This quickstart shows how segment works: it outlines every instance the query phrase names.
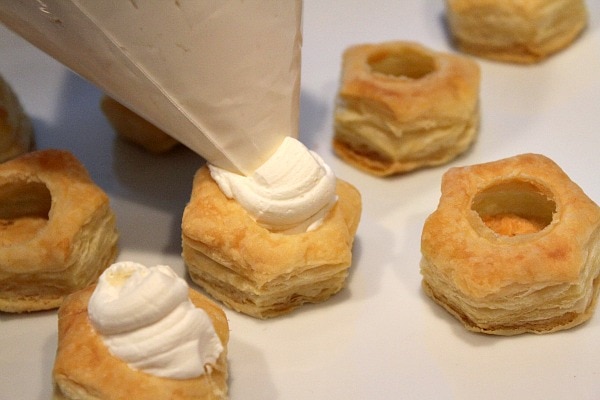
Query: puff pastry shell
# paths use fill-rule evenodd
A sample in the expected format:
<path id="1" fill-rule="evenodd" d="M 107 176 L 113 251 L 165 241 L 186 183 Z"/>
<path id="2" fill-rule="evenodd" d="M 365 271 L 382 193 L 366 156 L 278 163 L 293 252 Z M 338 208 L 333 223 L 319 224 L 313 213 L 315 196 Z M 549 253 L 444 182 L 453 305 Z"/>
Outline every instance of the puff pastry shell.
<path id="1" fill-rule="evenodd" d="M 227 346 L 229 335 L 228 323 L 224 312 L 216 305 L 200 294 L 190 289 L 190 298 L 196 306 L 205 310 L 211 319 L 224 348 L 210 374 L 206 374 L 197 378 L 181 380 L 162 378 L 131 369 L 126 363 L 111 354 L 89 321 L 87 307 L 94 285 L 67 297 L 59 309 L 58 318 L 58 347 L 53 370 L 54 400 L 107 400 L 118 399 L 147 400 L 174 399 L 183 400 L 192 399 L 196 400 L 227 399 Z"/>
<path id="2" fill-rule="evenodd" d="M 404 42 L 386 42 L 388 43 L 359 45 L 348 48 L 343 54 L 342 76 L 335 109 L 333 147 L 336 154 L 346 162 L 373 175 L 382 176 L 406 172 L 419 168 L 444 164 L 465 151 L 476 137 L 479 126 L 479 98 L 480 70 L 477 64 L 466 57 L 436 52 L 416 43 Z"/>
<path id="3" fill-rule="evenodd" d="M 24 111 L 16 95 L 6 81 L 0 75 L 0 162 L 11 159 L 31 150 L 34 144 L 33 126 L 29 118 Z"/>
<path id="4" fill-rule="evenodd" d="M 493 60 L 526 64 L 539 62 L 569 45 L 579 36 L 586 26 L 588 17 L 584 0 L 446 0 L 447 19 L 450 31 L 458 48 L 462 51 Z"/>
<path id="5" fill-rule="evenodd" d="M 321 302 L 338 292 L 344 286 L 352 258 L 352 247 L 361 212 L 361 198 L 357 190 L 351 185 L 338 179 L 337 188 L 338 201 L 319 228 L 305 233 L 289 234 L 272 232 L 256 223 L 236 201 L 226 197 L 212 178 L 206 165 L 195 175 L 191 199 L 184 212 L 182 223 L 183 257 L 192 280 L 214 297 L 232 309 L 257 318 L 269 318 L 289 312 L 303 304 Z"/>
<path id="6" fill-rule="evenodd" d="M 56 150 L 46 150 L 28 153 L 0 165 L 0 310 L 10 312 L 22 312 L 57 308 L 65 295 L 90 285 L 116 258 L 118 235 L 116 229 L 115 217 L 110 207 L 107 195 L 94 184 L 82 164 L 69 152 Z"/>
<path id="7" fill-rule="evenodd" d="M 100 105 L 101 109 L 118 136 L 129 142 L 134 144 L 152 153 L 159 154 L 167 152 L 177 146 L 179 142 L 151 123 L 112 98 L 106 95 L 102 97 Z"/>
<path id="8" fill-rule="evenodd" d="M 424 223 L 421 242 L 423 287 L 429 296 L 462 322 L 468 330 L 492 334 L 510 335 L 528 332 L 542 334 L 570 328 L 586 321 L 592 316 L 598 296 L 600 265 L 600 209 L 553 161 L 541 155 L 525 154 L 499 161 L 449 170 L 443 177 L 441 198 L 437 209 Z"/>

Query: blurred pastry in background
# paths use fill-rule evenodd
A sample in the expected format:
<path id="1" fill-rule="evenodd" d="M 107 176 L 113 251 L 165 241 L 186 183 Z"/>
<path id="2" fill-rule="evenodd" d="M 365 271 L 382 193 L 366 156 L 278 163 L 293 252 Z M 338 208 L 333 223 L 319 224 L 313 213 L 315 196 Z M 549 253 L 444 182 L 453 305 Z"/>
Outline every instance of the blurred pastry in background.
<path id="1" fill-rule="evenodd" d="M 480 70 L 477 64 L 466 57 L 436 52 L 416 43 L 396 41 L 377 44 L 367 44 L 350 47 L 344 52 L 340 86 L 335 107 L 333 149 L 340 158 L 350 164 L 373 175 L 384 176 L 411 171 L 420 168 L 445 164 L 468 149 L 476 137 L 479 129 L 479 106 Z"/>
<path id="2" fill-rule="evenodd" d="M 581 33 L 587 25 L 588 15 L 584 0 L 445 0 L 449 30 L 458 49 L 477 56 L 498 61 L 527 64 L 539 62 L 570 45 Z"/>
<path id="3" fill-rule="evenodd" d="M 118 235 L 114 213 L 111 209 L 108 196 L 93 182 L 83 165 L 69 152 L 57 150 L 45 150 L 28 153 L 0 164 L 0 310 L 7 312 L 26 312 L 56 308 L 60 305 L 64 297 L 95 282 L 100 274 L 112 263 L 116 256 Z"/>
<path id="4" fill-rule="evenodd" d="M 202 167 L 195 175 L 191 198 L 183 214 L 182 227 L 183 257 L 192 280 L 212 296 L 234 310 L 259 318 L 268 318 L 287 313 L 305 303 L 315 303 L 324 301 L 343 288 L 352 262 L 352 248 L 361 213 L 361 197 L 357 189 L 348 183 L 336 178 L 331 170 L 316 153 L 310 151 L 297 140 L 288 136 L 270 159 L 249 176 L 238 175 L 210 165 Z"/>
<path id="5" fill-rule="evenodd" d="M 123 139 L 140 147 L 152 153 L 157 154 L 166 153 L 178 145 L 178 141 L 151 123 L 112 98 L 104 94 L 100 103 L 101 109 L 117 135 Z"/>
<path id="6" fill-rule="evenodd" d="M 21 105 L 16 95 L 8 83 L 0 75 L 0 162 L 11 159 L 31 150 L 34 145 L 33 125 Z"/>
<path id="7" fill-rule="evenodd" d="M 600 208 L 549 158 L 536 154 L 524 154 L 493 162 L 451 169 L 443 176 L 438 208 L 427 219 L 423 228 L 421 244 L 422 257 L 421 268 L 425 293 L 463 323 L 468 330 L 497 335 L 513 335 L 527 332 L 541 334 L 572 328 L 590 319 L 595 309 L 600 288 Z"/>
<path id="8" fill-rule="evenodd" d="M 193 290 L 168 266 L 147 267 L 133 262 L 126 261 L 112 264 L 100 277 L 97 284 L 77 292 L 67 297 L 58 312 L 58 347 L 52 374 L 54 386 L 54 399 L 95 399 L 99 400 L 122 399 L 148 400 L 161 399 L 227 399 L 228 389 L 227 347 L 230 328 L 223 310 L 204 296 Z"/>

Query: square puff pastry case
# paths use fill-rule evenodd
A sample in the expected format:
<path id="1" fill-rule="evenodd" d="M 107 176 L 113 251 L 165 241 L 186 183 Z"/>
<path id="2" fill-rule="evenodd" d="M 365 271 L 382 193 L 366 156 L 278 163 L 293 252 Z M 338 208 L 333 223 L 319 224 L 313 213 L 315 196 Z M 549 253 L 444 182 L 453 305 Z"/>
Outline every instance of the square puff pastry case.
<path id="1" fill-rule="evenodd" d="M 212 296 L 234 310 L 259 318 L 273 317 L 289 312 L 303 304 L 321 302 L 338 292 L 344 285 L 352 259 L 351 251 L 361 212 L 361 198 L 359 192 L 351 185 L 338 178 L 336 189 L 338 200 L 319 228 L 305 233 L 291 234 L 272 232 L 258 224 L 242 207 L 237 201 L 227 198 L 210 175 L 209 169 L 205 165 L 195 175 L 190 202 L 184 210 L 182 226 L 183 257 L 192 280 Z"/>
<path id="2" fill-rule="evenodd" d="M 55 388 L 53 400 L 104 400 L 121 399 L 142 400 L 169 399 L 190 400 L 194 399 L 213 400 L 227 398 L 227 344 L 229 337 L 229 326 L 225 315 L 219 307 L 205 297 L 190 288 L 189 293 L 190 299 L 195 306 L 204 310 L 210 318 L 224 349 L 210 373 L 196 378 L 184 379 L 173 379 L 163 378 L 132 369 L 127 363 L 112 355 L 89 321 L 87 307 L 95 285 L 68 296 L 60 307 L 58 315 L 58 347 L 53 372 Z"/>
<path id="3" fill-rule="evenodd" d="M 110 207 L 107 195 L 93 182 L 82 164 L 69 152 L 56 150 L 31 152 L 0 165 L 0 310 L 7 312 L 24 312 L 57 308 L 65 296 L 94 282 L 116 257 L 118 236 L 114 214 Z"/>

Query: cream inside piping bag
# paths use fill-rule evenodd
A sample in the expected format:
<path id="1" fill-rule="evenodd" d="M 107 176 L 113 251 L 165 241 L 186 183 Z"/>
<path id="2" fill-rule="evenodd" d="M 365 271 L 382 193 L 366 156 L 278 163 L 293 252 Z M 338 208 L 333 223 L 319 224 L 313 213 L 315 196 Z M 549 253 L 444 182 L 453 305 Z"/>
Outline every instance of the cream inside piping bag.
<path id="1" fill-rule="evenodd" d="M 0 21 L 15 32 L 77 73 L 202 156 L 211 164 L 230 171 L 246 175 L 251 173 L 274 153 L 285 136 L 297 137 L 299 106 L 302 0 L 270 0 L 258 1 L 226 0 L 128 1 L 108 2 L 93 0 L 39 0 L 3 2 L 0 6 Z"/>

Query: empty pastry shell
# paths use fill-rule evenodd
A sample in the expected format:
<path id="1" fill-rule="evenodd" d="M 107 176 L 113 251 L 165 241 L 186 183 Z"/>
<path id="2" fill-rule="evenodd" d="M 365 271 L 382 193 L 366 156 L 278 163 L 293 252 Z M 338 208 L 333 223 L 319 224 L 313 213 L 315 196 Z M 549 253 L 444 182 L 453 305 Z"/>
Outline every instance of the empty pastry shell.
<path id="1" fill-rule="evenodd" d="M 442 192 L 438 207 L 427 219 L 423 228 L 421 246 L 422 254 L 421 269 L 424 290 L 429 296 L 462 322 L 468 330 L 492 334 L 509 335 L 527 332 L 546 333 L 569 328 L 583 323 L 592 316 L 598 295 L 600 266 L 600 208 L 552 161 L 543 155 L 526 154 L 493 162 L 451 169 L 442 178 Z"/>
<path id="2" fill-rule="evenodd" d="M 384 176 L 406 172 L 419 168 L 447 163 L 469 148 L 477 134 L 479 126 L 479 100 L 480 68 L 475 62 L 465 57 L 433 51 L 416 43 L 406 42 L 388 42 L 379 44 L 367 44 L 350 47 L 344 52 L 341 81 L 335 108 L 333 148 L 336 154 L 346 162 L 373 175 Z"/>
<path id="3" fill-rule="evenodd" d="M 95 282 L 100 273 L 115 260 L 117 249 L 117 235 L 115 217 L 110 207 L 107 195 L 94 184 L 82 164 L 69 152 L 56 150 L 46 150 L 28 153 L 0 165 L 0 311 L 20 312 L 50 309 L 60 305 L 64 296 Z"/>

